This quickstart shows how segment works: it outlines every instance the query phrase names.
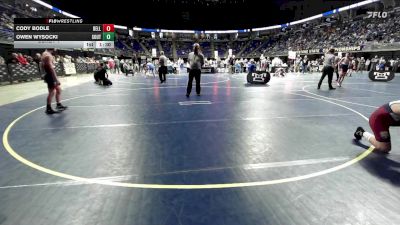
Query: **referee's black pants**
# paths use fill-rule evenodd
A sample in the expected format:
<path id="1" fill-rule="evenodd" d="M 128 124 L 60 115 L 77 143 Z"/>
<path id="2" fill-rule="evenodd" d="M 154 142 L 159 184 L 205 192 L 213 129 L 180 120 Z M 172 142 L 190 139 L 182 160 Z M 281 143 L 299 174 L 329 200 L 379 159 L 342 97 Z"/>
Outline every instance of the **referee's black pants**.
<path id="1" fill-rule="evenodd" d="M 166 75 L 168 71 L 167 67 L 165 66 L 160 66 L 159 69 L 159 78 L 161 82 L 165 82 L 166 80 Z"/>
<path id="2" fill-rule="evenodd" d="M 187 88 L 187 95 L 190 95 L 192 88 L 193 79 L 197 80 L 196 81 L 196 93 L 199 94 L 200 94 L 201 89 L 200 85 L 200 81 L 201 71 L 200 69 L 190 69 L 189 74 L 189 78 Z"/>
<path id="3" fill-rule="evenodd" d="M 328 76 L 328 84 L 330 89 L 333 89 L 332 85 L 332 81 L 334 70 L 335 69 L 331 66 L 324 66 L 323 70 L 322 71 L 322 75 L 318 84 L 318 90 L 321 86 L 322 82 L 326 76 L 327 74 Z"/>

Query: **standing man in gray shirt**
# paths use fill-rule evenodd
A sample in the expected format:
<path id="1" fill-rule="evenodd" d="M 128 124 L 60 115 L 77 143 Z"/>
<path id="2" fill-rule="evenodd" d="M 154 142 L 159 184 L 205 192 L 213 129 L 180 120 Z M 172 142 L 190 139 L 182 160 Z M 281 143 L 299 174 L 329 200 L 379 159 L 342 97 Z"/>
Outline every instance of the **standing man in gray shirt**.
<path id="1" fill-rule="evenodd" d="M 120 69 L 121 65 L 120 61 L 116 55 L 114 60 L 115 64 L 115 66 L 114 70 L 115 68 L 115 73 L 118 74 L 122 73 L 121 72 Z"/>
<path id="2" fill-rule="evenodd" d="M 161 83 L 167 82 L 166 81 L 166 75 L 168 72 L 167 66 L 167 62 L 168 60 L 166 56 L 165 56 L 163 51 L 160 52 L 159 63 L 160 67 L 159 68 L 159 78 Z"/>
<path id="3" fill-rule="evenodd" d="M 189 97 L 192 89 L 193 77 L 196 81 L 196 92 L 199 97 L 201 89 L 200 85 L 201 67 L 203 66 L 204 62 L 204 57 L 202 53 L 201 54 L 200 45 L 196 42 L 193 46 L 193 52 L 189 53 L 188 57 L 189 69 L 189 78 L 188 82 L 187 89 L 186 97 Z"/>
<path id="4" fill-rule="evenodd" d="M 334 69 L 335 60 L 334 49 L 332 48 L 325 54 L 324 65 L 322 72 L 322 75 L 318 84 L 318 89 L 320 89 L 322 82 L 326 76 L 327 74 L 328 76 L 328 80 L 329 90 L 333 90 L 336 89 L 332 87 L 332 81 Z"/>
<path id="5" fill-rule="evenodd" d="M 378 64 L 379 60 L 377 54 L 372 60 L 371 58 L 371 62 L 370 66 L 371 64 L 369 71 L 377 70 L 376 69 L 376 65 Z"/>

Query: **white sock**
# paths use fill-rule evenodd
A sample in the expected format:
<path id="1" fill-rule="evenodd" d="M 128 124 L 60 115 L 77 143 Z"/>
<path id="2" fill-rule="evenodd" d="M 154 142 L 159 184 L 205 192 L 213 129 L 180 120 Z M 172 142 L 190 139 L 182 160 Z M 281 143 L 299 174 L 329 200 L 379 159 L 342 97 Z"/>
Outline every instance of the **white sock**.
<path id="1" fill-rule="evenodd" d="M 374 135 L 368 132 L 364 132 L 363 135 L 364 138 L 369 141 L 370 139 L 370 138 L 374 137 Z"/>

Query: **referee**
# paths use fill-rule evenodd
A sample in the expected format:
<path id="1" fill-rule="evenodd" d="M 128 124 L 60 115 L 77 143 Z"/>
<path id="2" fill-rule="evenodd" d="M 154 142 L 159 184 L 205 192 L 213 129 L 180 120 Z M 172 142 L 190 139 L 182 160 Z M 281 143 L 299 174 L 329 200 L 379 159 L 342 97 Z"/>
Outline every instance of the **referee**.
<path id="1" fill-rule="evenodd" d="M 204 62 L 204 57 L 202 53 L 201 54 L 200 45 L 196 42 L 193 46 L 193 52 L 189 53 L 188 58 L 189 65 L 190 67 L 189 74 L 189 78 L 187 88 L 187 92 L 186 97 L 189 97 L 192 89 L 193 78 L 194 79 L 196 80 L 196 92 L 199 97 L 200 95 L 201 87 L 200 87 L 201 67 L 203 66 Z"/>
<path id="2" fill-rule="evenodd" d="M 322 72 L 322 75 L 318 84 L 318 89 L 320 89 L 322 82 L 326 76 L 327 74 L 328 76 L 328 80 L 329 90 L 332 90 L 337 89 L 332 87 L 332 81 L 334 70 L 335 57 L 334 52 L 335 50 L 332 48 L 325 54 L 324 65 Z"/>
<path id="3" fill-rule="evenodd" d="M 168 71 L 167 66 L 167 62 L 168 60 L 166 56 L 165 56 L 163 51 L 160 52 L 159 63 L 159 78 L 161 83 L 167 82 L 166 81 L 166 75 Z"/>

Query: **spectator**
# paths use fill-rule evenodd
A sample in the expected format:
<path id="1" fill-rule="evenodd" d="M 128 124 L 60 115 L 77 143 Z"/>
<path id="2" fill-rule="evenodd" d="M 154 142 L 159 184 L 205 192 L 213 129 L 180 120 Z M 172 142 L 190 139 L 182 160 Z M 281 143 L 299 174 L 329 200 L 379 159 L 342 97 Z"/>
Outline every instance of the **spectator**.
<path id="1" fill-rule="evenodd" d="M 32 64 L 34 61 L 32 57 L 27 55 L 24 55 L 24 59 L 25 57 L 26 59 L 28 63 L 28 64 Z"/>
<path id="2" fill-rule="evenodd" d="M 7 60 L 7 64 L 18 64 L 19 62 L 17 58 L 18 58 L 18 54 L 16 53 L 12 53 L 11 56 L 11 58 Z"/>
<path id="3" fill-rule="evenodd" d="M 39 65 L 41 61 L 41 54 L 40 53 L 36 53 L 35 57 L 33 59 L 34 63 L 35 62 Z"/>
<path id="4" fill-rule="evenodd" d="M 365 66 L 365 70 L 369 70 L 369 67 L 371 63 L 371 60 L 368 58 L 366 61 Z"/>
<path id="5" fill-rule="evenodd" d="M 394 63 L 393 67 L 393 71 L 396 72 L 397 72 L 399 67 L 400 61 L 400 59 L 398 58 L 397 58 Z"/>
<path id="6" fill-rule="evenodd" d="M 113 57 L 109 59 L 108 62 L 108 67 L 112 73 L 114 73 L 114 69 L 115 63 Z"/>
<path id="7" fill-rule="evenodd" d="M 28 65 L 29 64 L 24 56 L 20 53 L 19 53 L 16 58 L 21 65 Z"/>
<path id="8" fill-rule="evenodd" d="M 308 72 L 308 65 L 309 61 L 306 55 L 305 55 L 302 61 L 301 60 L 302 70 L 303 75 L 305 72 Z"/>
<path id="9" fill-rule="evenodd" d="M 385 70 L 386 59 L 385 61 L 384 57 L 382 57 L 380 58 L 378 64 L 379 62 L 378 66 L 379 70 Z"/>
<path id="10" fill-rule="evenodd" d="M 358 69 L 357 67 L 357 72 L 360 71 L 366 70 L 365 69 L 365 65 L 366 63 L 364 57 L 360 57 L 362 58 L 359 60 Z"/>
<path id="11" fill-rule="evenodd" d="M 376 70 L 376 67 L 379 62 L 378 56 L 376 54 L 375 56 L 372 60 L 371 58 L 371 64 L 370 71 L 375 70 Z"/>
<path id="12" fill-rule="evenodd" d="M 114 60 L 115 64 L 115 72 L 116 74 L 120 74 L 120 70 L 121 64 L 120 66 L 120 61 L 116 55 Z"/>

